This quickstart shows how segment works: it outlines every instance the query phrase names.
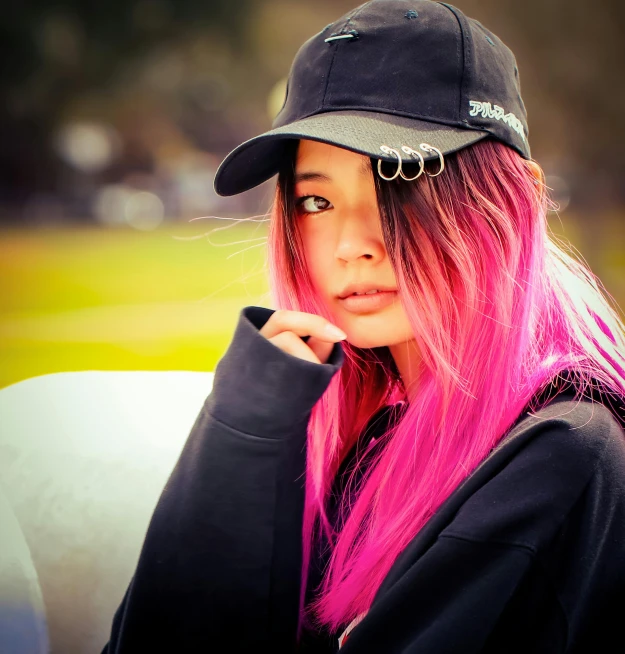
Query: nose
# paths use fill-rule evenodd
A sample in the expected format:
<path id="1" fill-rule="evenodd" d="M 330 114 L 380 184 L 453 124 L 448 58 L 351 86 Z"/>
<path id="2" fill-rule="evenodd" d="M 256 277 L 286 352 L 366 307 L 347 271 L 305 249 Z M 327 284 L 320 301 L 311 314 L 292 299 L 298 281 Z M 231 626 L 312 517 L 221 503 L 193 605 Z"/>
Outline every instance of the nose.
<path id="1" fill-rule="evenodd" d="M 382 260 L 386 255 L 380 224 L 372 219 L 368 220 L 361 215 L 356 214 L 345 218 L 340 222 L 335 249 L 335 257 L 345 262 L 355 261 L 362 257 L 368 260 Z"/>

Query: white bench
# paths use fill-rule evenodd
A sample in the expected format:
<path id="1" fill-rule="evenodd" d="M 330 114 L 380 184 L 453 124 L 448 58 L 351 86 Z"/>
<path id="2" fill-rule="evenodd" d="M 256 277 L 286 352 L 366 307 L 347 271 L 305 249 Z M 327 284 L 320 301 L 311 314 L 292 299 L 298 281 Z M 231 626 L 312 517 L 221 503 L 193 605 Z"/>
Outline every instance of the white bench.
<path id="1" fill-rule="evenodd" d="M 213 373 L 177 371 L 157 372 L 93 371 L 56 373 L 28 379 L 0 390 L 0 650 L 4 654 L 90 654 L 101 651 L 109 636 L 113 615 L 134 572 L 150 517 L 192 426 L 212 386 Z"/>

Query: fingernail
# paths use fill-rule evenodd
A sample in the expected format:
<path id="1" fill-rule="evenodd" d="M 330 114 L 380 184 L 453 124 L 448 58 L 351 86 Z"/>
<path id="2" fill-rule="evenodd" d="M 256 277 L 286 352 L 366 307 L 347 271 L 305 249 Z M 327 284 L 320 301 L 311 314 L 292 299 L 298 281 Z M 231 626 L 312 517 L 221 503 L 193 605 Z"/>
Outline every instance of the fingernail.
<path id="1" fill-rule="evenodd" d="M 340 329 L 332 324 L 328 324 L 325 328 L 326 333 L 333 338 L 340 339 L 338 340 L 343 340 L 347 338 L 347 335 Z"/>

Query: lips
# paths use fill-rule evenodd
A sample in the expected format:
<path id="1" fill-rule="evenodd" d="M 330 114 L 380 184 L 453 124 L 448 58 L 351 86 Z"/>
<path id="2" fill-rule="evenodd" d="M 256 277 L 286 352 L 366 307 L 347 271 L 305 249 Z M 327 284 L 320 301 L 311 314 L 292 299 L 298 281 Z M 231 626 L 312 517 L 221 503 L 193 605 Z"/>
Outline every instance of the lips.
<path id="1" fill-rule="evenodd" d="M 354 283 L 345 287 L 342 292 L 338 295 L 339 299 L 344 299 L 355 294 L 364 295 L 375 290 L 379 292 L 395 292 L 397 289 L 393 287 L 372 283 Z"/>
<path id="2" fill-rule="evenodd" d="M 397 298 L 397 291 L 382 291 L 373 294 L 355 295 L 350 295 L 339 300 L 344 309 L 352 313 L 361 314 L 375 313 L 394 304 Z"/>
<path id="3" fill-rule="evenodd" d="M 356 296 L 371 295 L 376 294 L 384 291 L 382 291 L 375 289 L 370 291 L 358 293 L 359 292 L 355 292 L 351 295 Z"/>

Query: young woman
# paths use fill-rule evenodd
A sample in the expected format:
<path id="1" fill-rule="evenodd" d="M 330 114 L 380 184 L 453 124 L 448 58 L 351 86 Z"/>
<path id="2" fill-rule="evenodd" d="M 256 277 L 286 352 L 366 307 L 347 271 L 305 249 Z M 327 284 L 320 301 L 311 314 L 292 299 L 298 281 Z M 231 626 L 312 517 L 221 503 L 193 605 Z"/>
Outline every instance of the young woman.
<path id="1" fill-rule="evenodd" d="M 154 512 L 135 573 L 113 622 L 107 654 L 132 652 L 269 651 L 273 652 L 558 653 L 596 652 L 619 633 L 625 597 L 625 328 L 588 269 L 557 246 L 547 232 L 544 174 L 530 156 L 525 115 L 514 56 L 496 36 L 451 5 L 423 0 L 372 0 L 340 19 L 306 42 L 293 62 L 285 103 L 271 130 L 242 144 L 225 159 L 214 180 L 218 193 L 231 196 L 279 174 L 270 225 L 268 260 L 275 309 L 245 307 L 230 346 L 216 368 L 214 383 Z"/>

